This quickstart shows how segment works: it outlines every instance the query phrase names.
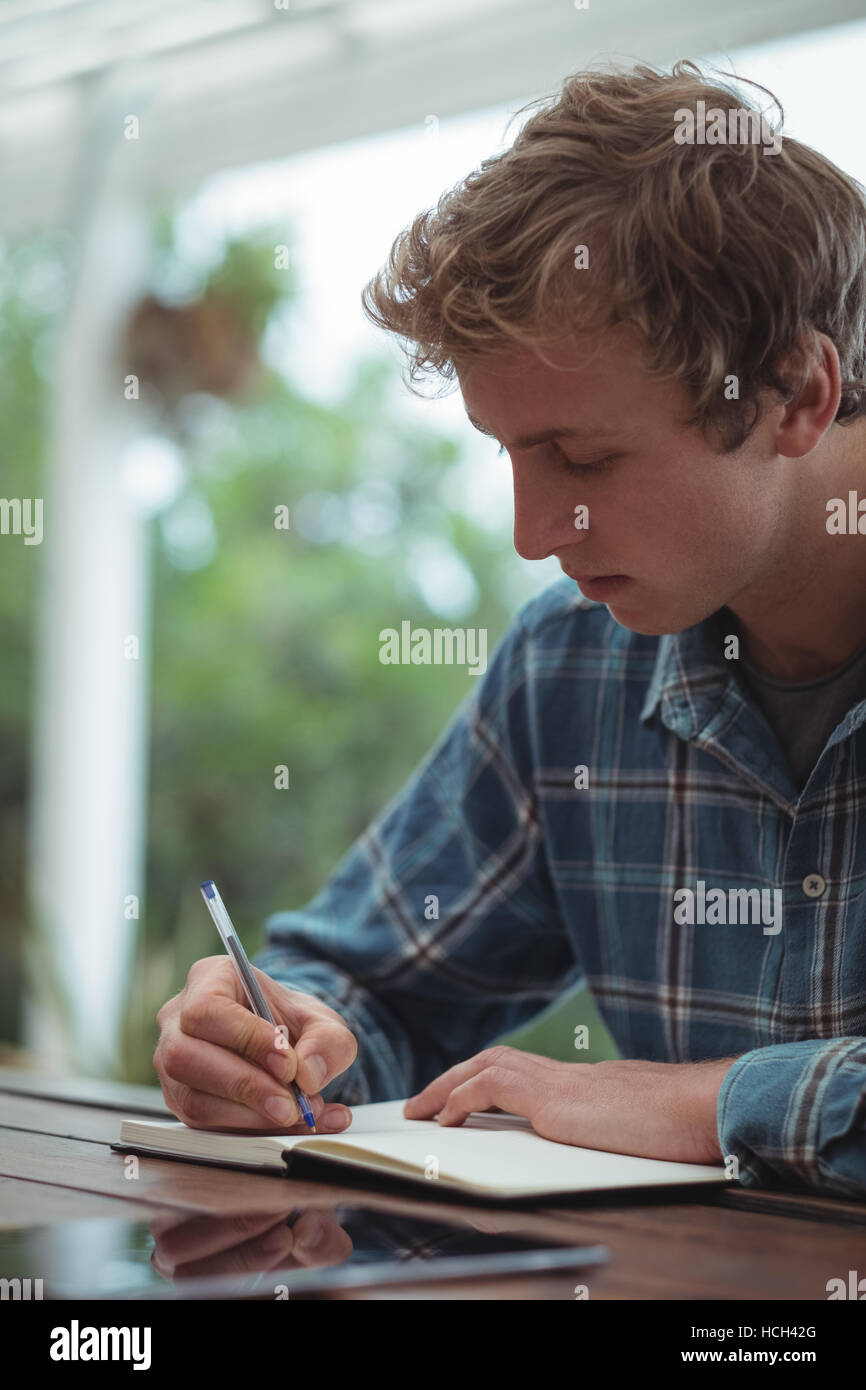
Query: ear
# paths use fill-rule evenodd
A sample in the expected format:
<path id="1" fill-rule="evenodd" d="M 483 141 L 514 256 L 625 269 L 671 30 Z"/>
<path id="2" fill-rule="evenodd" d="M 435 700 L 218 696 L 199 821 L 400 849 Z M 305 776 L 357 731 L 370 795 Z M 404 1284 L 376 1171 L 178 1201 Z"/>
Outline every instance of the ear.
<path id="1" fill-rule="evenodd" d="M 835 419 L 841 396 L 841 373 L 837 349 L 831 339 L 824 334 L 817 334 L 814 349 L 793 354 L 789 365 L 799 371 L 802 384 L 790 402 L 785 406 L 775 434 L 776 452 L 784 457 L 797 458 L 809 453 L 816 446 Z M 803 379 L 804 363 L 806 375 Z"/>

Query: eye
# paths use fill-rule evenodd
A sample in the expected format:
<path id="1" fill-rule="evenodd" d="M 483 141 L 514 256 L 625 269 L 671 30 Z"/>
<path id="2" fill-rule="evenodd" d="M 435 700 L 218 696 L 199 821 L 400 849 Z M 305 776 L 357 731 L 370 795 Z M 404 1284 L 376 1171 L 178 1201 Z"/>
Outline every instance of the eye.
<path id="1" fill-rule="evenodd" d="M 614 461 L 617 455 L 610 455 L 591 463 L 578 463 L 569 459 L 556 441 L 551 441 L 551 447 L 554 457 L 564 470 L 573 474 L 599 473 L 605 471 L 610 463 Z"/>

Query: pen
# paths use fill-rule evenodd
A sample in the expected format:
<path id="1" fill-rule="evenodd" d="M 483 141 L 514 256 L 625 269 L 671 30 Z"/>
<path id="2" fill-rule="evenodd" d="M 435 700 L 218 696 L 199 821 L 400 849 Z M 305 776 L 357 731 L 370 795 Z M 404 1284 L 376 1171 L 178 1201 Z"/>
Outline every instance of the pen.
<path id="1" fill-rule="evenodd" d="M 252 1011 L 277 1027 L 276 1021 L 264 996 L 217 888 L 211 879 L 201 884 L 201 892 L 225 947 L 234 964 L 248 999 Z M 312 1131 L 316 1133 L 315 1119 L 308 1099 L 293 1080 L 289 1084 L 305 1122 Z"/>

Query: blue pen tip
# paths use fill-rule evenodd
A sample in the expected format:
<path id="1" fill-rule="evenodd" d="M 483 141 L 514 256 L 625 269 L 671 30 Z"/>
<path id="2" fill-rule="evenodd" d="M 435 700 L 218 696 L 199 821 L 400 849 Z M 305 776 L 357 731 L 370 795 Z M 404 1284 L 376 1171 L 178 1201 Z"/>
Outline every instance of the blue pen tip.
<path id="1" fill-rule="evenodd" d="M 201 883 L 201 889 L 207 898 L 213 898 L 215 886 L 213 880 L 209 880 Z"/>

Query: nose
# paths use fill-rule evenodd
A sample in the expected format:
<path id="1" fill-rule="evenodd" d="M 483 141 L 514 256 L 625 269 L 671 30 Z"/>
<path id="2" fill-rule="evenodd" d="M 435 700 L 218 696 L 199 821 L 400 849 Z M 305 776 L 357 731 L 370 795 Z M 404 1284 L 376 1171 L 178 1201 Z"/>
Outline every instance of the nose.
<path id="1" fill-rule="evenodd" d="M 574 495 L 574 488 L 561 489 L 538 477 L 533 478 L 513 468 L 514 517 L 513 540 L 516 553 L 526 560 L 539 560 L 586 539 L 589 533 L 584 511 L 576 512 L 581 503 Z"/>

